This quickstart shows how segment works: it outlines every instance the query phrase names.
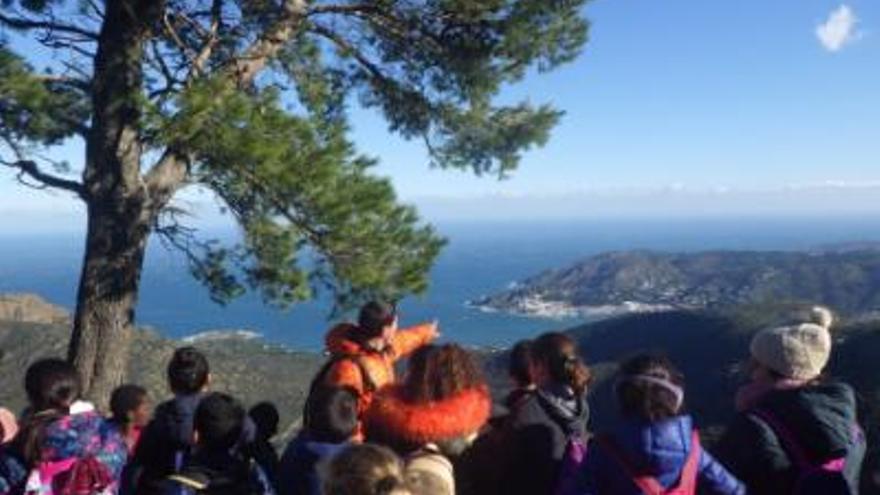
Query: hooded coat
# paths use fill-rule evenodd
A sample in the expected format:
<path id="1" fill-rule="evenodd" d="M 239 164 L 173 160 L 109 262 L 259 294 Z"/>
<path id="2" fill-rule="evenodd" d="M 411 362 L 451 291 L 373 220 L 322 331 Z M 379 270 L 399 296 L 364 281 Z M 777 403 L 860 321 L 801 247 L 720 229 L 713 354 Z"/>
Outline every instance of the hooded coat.
<path id="1" fill-rule="evenodd" d="M 359 329 L 355 324 L 339 324 L 327 333 L 326 340 L 326 349 L 334 361 L 324 378 L 326 385 L 338 387 L 351 387 L 358 393 L 359 417 L 363 414 L 369 406 L 375 391 L 395 381 L 394 365 L 399 359 L 412 353 L 419 348 L 432 342 L 437 336 L 436 328 L 429 323 L 398 331 L 385 351 L 377 351 L 363 347 L 358 338 Z M 356 437 L 362 438 L 362 428 L 359 424 Z M 362 369 L 370 376 L 363 376 Z M 340 359 L 349 356 L 353 359 Z"/>
<path id="2" fill-rule="evenodd" d="M 322 462 L 336 455 L 351 445 L 347 442 L 341 443 L 328 443 L 309 440 L 306 434 L 302 433 L 289 443 L 282 456 L 280 464 L 278 486 L 278 495 L 321 495 L 321 485 L 317 467 Z"/>
<path id="3" fill-rule="evenodd" d="M 445 486 L 441 493 L 455 494 L 455 484 L 452 463 L 445 457 L 452 446 L 461 447 L 467 444 L 467 438 L 477 433 L 487 421 L 491 410 L 491 399 L 488 388 L 484 386 L 465 390 L 441 400 L 423 403 L 409 401 L 402 386 L 392 385 L 378 391 L 364 417 L 364 423 L 367 439 L 390 446 L 399 452 L 407 455 L 407 477 L 418 481 L 420 485 L 441 481 L 440 485 Z"/>
<path id="4" fill-rule="evenodd" d="M 505 482 L 506 486 L 500 487 L 504 493 L 515 495 L 537 495 L 552 494 L 556 486 L 559 471 L 569 438 L 576 436 L 585 437 L 589 415 L 589 409 L 585 396 L 579 396 L 566 386 L 555 385 L 542 388 L 524 398 L 513 412 L 510 421 L 509 446 L 511 453 L 507 456 L 512 464 L 505 469 L 510 473 Z"/>
<path id="5" fill-rule="evenodd" d="M 115 491 L 115 486 L 118 482 L 127 459 L 127 448 L 123 438 L 107 421 L 94 411 L 60 417 L 45 426 L 40 452 L 41 460 L 49 463 L 67 460 L 92 458 L 105 469 L 115 483 L 110 488 Z M 16 492 L 22 488 L 29 471 L 22 460 L 10 447 L 0 453 L 0 494 L 5 495 Z M 45 493 L 51 493 L 51 487 L 44 486 Z"/>
<path id="6" fill-rule="evenodd" d="M 768 413 L 787 428 L 798 440 L 808 457 L 818 463 L 837 458 L 846 457 L 845 475 L 854 493 L 858 493 L 858 480 L 866 448 L 864 435 L 857 422 L 855 393 L 851 387 L 842 383 L 811 384 L 797 389 L 771 391 L 756 403 L 752 410 L 741 412 L 729 426 L 716 448 L 717 457 L 740 479 L 744 481 L 751 495 L 765 495 L 791 493 L 799 473 L 771 427 L 751 413 L 756 409 Z"/>
<path id="7" fill-rule="evenodd" d="M 692 442 L 693 425 L 690 416 L 678 416 L 664 421 L 648 423 L 629 420 L 621 422 L 609 435 L 610 439 L 635 468 L 655 478 L 663 487 L 668 489 L 677 483 L 693 447 Z M 579 495 L 641 495 L 641 491 L 633 482 L 620 462 L 595 442 L 591 442 L 579 478 Z M 701 493 L 717 495 L 742 495 L 746 493 L 744 485 L 732 475 L 705 450 L 701 450 L 698 461 L 697 484 Z"/>

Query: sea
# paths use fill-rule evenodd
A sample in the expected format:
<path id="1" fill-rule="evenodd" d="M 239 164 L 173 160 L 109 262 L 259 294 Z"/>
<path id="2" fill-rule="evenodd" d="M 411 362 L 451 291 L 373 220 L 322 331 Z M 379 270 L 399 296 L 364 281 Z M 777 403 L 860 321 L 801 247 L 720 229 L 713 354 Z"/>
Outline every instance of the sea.
<path id="1" fill-rule="evenodd" d="M 519 316 L 479 310 L 468 305 L 468 301 L 505 289 L 528 276 L 563 266 L 601 252 L 626 250 L 693 251 L 721 249 L 738 250 L 802 250 L 847 243 L 880 241 L 880 217 L 863 216 L 798 218 L 733 218 L 473 221 L 439 222 L 434 225 L 450 242 L 431 272 L 431 286 L 425 295 L 406 299 L 400 306 L 402 326 L 437 319 L 444 340 L 482 347 L 502 347 L 545 331 L 570 328 L 586 321 L 577 318 L 557 319 Z M 321 349 L 324 333 L 333 324 L 352 315 L 332 315 L 332 302 L 324 297 L 283 310 L 268 306 L 256 294 L 248 294 L 222 307 L 211 301 L 206 290 L 190 277 L 184 257 L 153 241 L 149 246 L 136 318 L 138 325 L 150 327 L 168 338 L 184 338 L 210 331 L 244 331 L 258 334 L 269 343 L 292 349 L 315 351 Z M 33 292 L 72 311 L 83 252 L 83 237 L 75 234 L 18 234 L 0 231 L 0 292 Z M 234 233 L 209 233 L 205 236 L 232 239 Z"/>

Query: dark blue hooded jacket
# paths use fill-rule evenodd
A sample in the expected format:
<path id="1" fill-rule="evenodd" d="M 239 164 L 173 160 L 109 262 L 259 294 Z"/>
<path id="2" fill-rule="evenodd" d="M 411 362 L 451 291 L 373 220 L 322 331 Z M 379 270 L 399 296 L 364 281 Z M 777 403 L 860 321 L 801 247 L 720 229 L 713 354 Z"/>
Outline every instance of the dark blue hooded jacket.
<path id="1" fill-rule="evenodd" d="M 674 486 L 678 481 L 690 451 L 693 427 L 691 417 L 684 415 L 655 423 L 638 422 L 630 420 L 623 421 L 609 434 L 610 438 L 626 457 L 634 464 L 633 468 L 641 468 L 654 477 L 666 488 Z M 620 463 L 595 442 L 591 442 L 582 468 L 578 494 L 583 495 L 642 495 Z M 744 495 L 746 491 L 744 485 L 732 475 L 704 449 L 700 456 L 697 483 L 701 493 L 724 495 Z"/>
<path id="2" fill-rule="evenodd" d="M 309 441 L 306 434 L 301 434 L 289 443 L 282 457 L 280 463 L 278 489 L 279 495 L 321 495 L 319 476 L 317 472 L 317 464 L 339 453 L 348 447 L 350 443 L 328 443 Z"/>

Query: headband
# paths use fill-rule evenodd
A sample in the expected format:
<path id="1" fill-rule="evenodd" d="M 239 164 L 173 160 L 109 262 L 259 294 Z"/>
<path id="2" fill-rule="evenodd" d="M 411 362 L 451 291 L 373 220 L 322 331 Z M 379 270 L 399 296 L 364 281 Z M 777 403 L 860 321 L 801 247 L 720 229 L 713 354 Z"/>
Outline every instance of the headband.
<path id="1" fill-rule="evenodd" d="M 684 392 L 683 388 L 667 379 L 651 375 L 641 374 L 637 375 L 627 375 L 619 378 L 615 386 L 615 390 L 622 383 L 628 382 L 633 383 L 647 383 L 660 386 L 674 395 L 676 402 L 675 410 L 677 410 L 681 408 L 684 398 Z"/>

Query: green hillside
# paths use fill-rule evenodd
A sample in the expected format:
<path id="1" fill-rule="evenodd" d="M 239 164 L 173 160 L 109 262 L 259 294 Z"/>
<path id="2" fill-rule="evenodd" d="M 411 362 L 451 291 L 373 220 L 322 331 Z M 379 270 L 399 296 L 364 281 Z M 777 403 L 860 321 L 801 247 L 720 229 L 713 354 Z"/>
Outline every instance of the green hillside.
<path id="1" fill-rule="evenodd" d="M 282 417 L 282 430 L 291 430 L 298 425 L 300 411 L 312 376 L 324 358 L 317 354 L 292 352 L 279 347 L 269 346 L 259 340 L 232 337 L 228 338 L 199 340 L 194 345 L 206 353 L 212 368 L 212 388 L 230 393 L 250 405 L 267 399 L 277 405 Z M 0 321 L 0 404 L 15 411 L 21 410 L 24 406 L 23 374 L 28 365 L 39 358 L 65 356 L 70 329 L 63 325 Z M 176 347 L 182 343 L 162 338 L 150 331 L 137 330 L 132 345 L 127 380 L 147 387 L 154 399 L 163 400 L 171 396 L 166 385 L 165 371 L 168 360 Z"/>

